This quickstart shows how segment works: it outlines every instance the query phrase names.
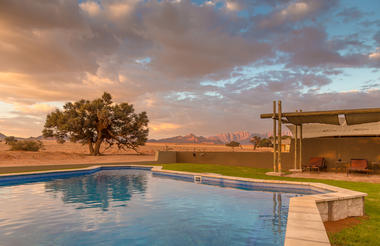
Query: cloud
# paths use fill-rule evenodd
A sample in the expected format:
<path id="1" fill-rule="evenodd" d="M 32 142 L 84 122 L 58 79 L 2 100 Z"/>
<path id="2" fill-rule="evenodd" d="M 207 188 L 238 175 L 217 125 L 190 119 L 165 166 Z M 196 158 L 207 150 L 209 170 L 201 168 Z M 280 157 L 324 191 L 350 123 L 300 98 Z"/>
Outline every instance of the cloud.
<path id="1" fill-rule="evenodd" d="M 25 137 L 36 136 L 40 136 L 41 134 L 43 122 L 42 120 L 37 119 L 29 117 L 21 116 L 16 116 L 18 117 L 14 117 L 0 118 L 0 125 L 1 133 L 2 133 L 8 136 L 18 136 Z"/>
<path id="2" fill-rule="evenodd" d="M 369 54 L 368 57 L 373 60 L 380 60 L 380 48 L 377 48 L 375 52 Z"/>
<path id="3" fill-rule="evenodd" d="M 89 15 L 94 16 L 100 13 L 101 9 L 98 3 L 96 2 L 91 1 L 87 1 L 79 4 L 80 8 L 88 13 Z"/>
<path id="4" fill-rule="evenodd" d="M 17 113 L 19 113 L 31 115 L 40 115 L 44 116 L 49 113 L 55 110 L 56 108 L 57 107 L 48 104 L 42 103 L 35 103 L 37 104 L 27 105 L 15 105 L 15 109 Z"/>
<path id="5" fill-rule="evenodd" d="M 158 132 L 164 131 L 168 131 L 180 128 L 181 126 L 177 124 L 169 123 L 161 123 L 157 124 L 153 123 L 154 124 L 150 124 L 149 128 L 153 131 Z"/>
<path id="6" fill-rule="evenodd" d="M 246 65 L 271 54 L 271 50 L 268 44 L 252 40 L 247 40 L 240 34 L 235 34 L 223 29 L 222 25 L 227 17 L 221 12 L 216 12 L 212 9 L 199 7 L 188 2 L 182 2 L 175 5 L 163 2 L 150 5 L 150 10 L 145 12 L 143 24 L 147 32 L 146 37 L 152 41 L 155 48 L 150 50 L 152 59 L 151 66 L 152 68 L 175 77 L 197 77 L 218 72 L 225 69 L 231 69 L 235 66 Z"/>
<path id="7" fill-rule="evenodd" d="M 278 46 L 282 51 L 289 54 L 287 58 L 289 62 L 288 66 L 301 66 L 316 67 L 320 66 L 325 67 L 336 67 L 359 66 L 369 63 L 368 59 L 365 54 L 357 53 L 350 53 L 343 55 L 337 50 L 334 42 L 330 42 L 327 38 L 327 34 L 323 29 L 314 27 L 306 27 L 301 29 L 293 31 L 291 36 L 290 36 Z M 353 43 L 345 42 L 340 43 L 342 49 Z"/>
<path id="8" fill-rule="evenodd" d="M 230 11 L 234 11 L 241 10 L 241 6 L 235 1 L 226 1 L 225 5 L 226 9 Z"/>
<path id="9" fill-rule="evenodd" d="M 362 67 L 378 68 L 378 32 L 372 30 L 376 24 L 375 20 L 368 19 L 372 24 L 367 27 L 355 28 L 340 35 L 331 35 L 330 27 L 344 16 L 355 15 L 355 9 L 343 9 L 336 0 L 306 1 L 247 0 L 173 1 L 101 0 L 97 1 L 53 0 L 47 2 L 42 0 L 24 1 L 2 0 L 0 4 L 0 101 L 14 106 L 13 114 L 16 118 L 2 118 L 1 126 L 24 135 L 39 135 L 42 127 L 45 114 L 59 102 L 75 101 L 84 98 L 92 99 L 98 97 L 105 91 L 111 92 L 116 102 L 133 102 L 137 111 L 147 111 L 151 122 L 151 137 L 161 137 L 192 132 L 204 135 L 213 135 L 224 131 L 266 129 L 266 122 L 255 117 L 260 113 L 271 110 L 271 99 L 283 99 L 289 110 L 305 104 L 305 109 L 315 106 L 321 107 L 360 106 L 372 105 L 370 101 L 364 100 L 355 104 L 350 102 L 356 95 L 372 97 L 378 93 L 370 88 L 376 81 L 354 93 L 338 94 L 323 91 L 342 76 L 342 70 L 349 67 Z M 31 119 L 36 123 L 28 131 L 26 122 Z M 13 120 L 18 122 L 12 127 Z M 336 13 L 341 13 L 337 20 Z"/>
<path id="10" fill-rule="evenodd" d="M 346 22 L 344 23 L 351 21 L 357 21 L 363 17 L 364 15 L 365 14 L 356 7 L 347 7 L 345 8 L 336 15 L 340 17 L 341 17 L 343 22 Z"/>
<path id="11" fill-rule="evenodd" d="M 300 21 L 306 19 L 310 19 L 316 16 L 320 11 L 333 7 L 336 3 L 336 1 L 327 1 L 323 0 L 319 1 L 313 1 L 292 1 L 288 3 L 284 3 L 283 5 L 277 5 L 277 8 L 268 15 L 263 17 L 259 23 L 259 27 L 263 29 L 272 28 L 287 24 L 288 25 L 292 23 Z"/>

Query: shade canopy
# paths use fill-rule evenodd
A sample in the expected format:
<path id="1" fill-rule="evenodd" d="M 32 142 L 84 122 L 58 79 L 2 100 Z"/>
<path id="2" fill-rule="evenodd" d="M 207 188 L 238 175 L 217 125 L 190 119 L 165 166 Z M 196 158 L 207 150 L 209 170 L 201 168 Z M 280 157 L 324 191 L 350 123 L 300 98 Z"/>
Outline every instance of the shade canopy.
<path id="1" fill-rule="evenodd" d="M 351 125 L 367 123 L 376 122 L 380 122 L 380 113 L 358 113 L 354 114 L 345 114 L 347 125 Z"/>
<path id="2" fill-rule="evenodd" d="M 341 125 L 321 124 L 316 123 L 308 124 L 303 125 L 303 138 L 329 137 L 344 136 L 376 136 L 380 135 L 380 122 L 367 123 L 356 125 L 347 125 L 344 118 L 339 118 L 342 123 Z M 295 136 L 295 130 L 296 126 L 292 124 L 287 124 L 286 127 L 291 131 L 293 136 Z"/>
<path id="3" fill-rule="evenodd" d="M 339 120 L 339 115 L 344 115 L 346 119 L 347 125 L 353 125 L 369 123 L 376 122 L 380 122 L 380 108 L 372 108 L 368 109 L 358 109 L 340 110 L 320 111 L 298 112 L 287 112 L 282 113 L 282 121 L 286 117 L 287 122 L 296 125 L 314 123 L 334 125 L 340 125 Z M 264 118 L 273 118 L 273 113 L 268 114 L 263 114 L 259 117 Z M 278 119 L 279 115 L 275 113 L 275 118 Z"/>

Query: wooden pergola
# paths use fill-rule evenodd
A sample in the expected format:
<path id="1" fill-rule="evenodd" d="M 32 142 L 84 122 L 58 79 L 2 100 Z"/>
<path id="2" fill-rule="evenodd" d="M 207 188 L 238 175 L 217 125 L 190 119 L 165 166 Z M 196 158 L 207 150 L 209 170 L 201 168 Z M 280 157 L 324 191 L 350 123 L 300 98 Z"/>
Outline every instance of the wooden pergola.
<path id="1" fill-rule="evenodd" d="M 282 105 L 281 101 L 273 101 L 273 113 L 261 114 L 260 118 L 266 119 L 271 118 L 273 119 L 273 136 L 274 140 L 273 161 L 273 171 L 281 175 L 282 171 L 281 158 L 281 147 L 282 123 L 295 125 L 294 144 L 294 171 L 301 171 L 302 167 L 302 128 L 303 124 L 314 123 L 340 125 L 339 120 L 339 115 L 344 115 L 347 125 L 352 125 L 376 122 L 380 122 L 380 108 L 355 109 L 320 111 L 314 111 L 304 112 L 301 110 L 294 112 L 282 112 Z M 297 136 L 299 131 L 299 137 Z"/>

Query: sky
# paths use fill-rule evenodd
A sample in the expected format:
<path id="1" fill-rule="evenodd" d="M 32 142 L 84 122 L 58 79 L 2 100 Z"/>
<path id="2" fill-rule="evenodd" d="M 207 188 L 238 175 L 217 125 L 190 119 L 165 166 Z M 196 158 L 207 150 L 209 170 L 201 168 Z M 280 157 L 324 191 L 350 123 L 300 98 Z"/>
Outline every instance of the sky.
<path id="1" fill-rule="evenodd" d="M 256 133 L 270 133 L 272 122 L 260 118 L 259 114 L 271 112 L 273 100 L 282 100 L 283 111 L 344 109 L 380 107 L 380 1 L 374 0 L 202 0 L 99 0 L 95 1 L 59 0 L 0 0 L 0 133 L 24 137 L 41 135 L 46 115 L 66 102 L 100 97 L 104 91 L 111 93 L 115 101 L 132 103 L 137 111 L 146 111 L 150 120 L 150 138 L 161 138 L 192 133 L 205 136 L 244 130 Z"/>

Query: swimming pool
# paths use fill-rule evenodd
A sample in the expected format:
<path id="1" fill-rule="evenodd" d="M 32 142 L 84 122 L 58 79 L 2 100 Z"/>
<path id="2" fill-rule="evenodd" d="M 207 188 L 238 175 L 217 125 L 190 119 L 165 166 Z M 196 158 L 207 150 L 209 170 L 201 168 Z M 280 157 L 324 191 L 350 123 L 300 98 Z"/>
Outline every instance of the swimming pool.
<path id="1" fill-rule="evenodd" d="M 228 183 L 212 180 L 203 180 L 207 185 L 199 184 L 180 176 L 175 179 L 143 170 L 124 169 L 120 170 L 106 170 L 80 175 L 69 174 L 64 177 L 38 177 L 23 183 L 3 183 L 0 187 L 0 245 L 168 245 L 283 245 L 286 226 L 289 199 L 304 192 L 293 193 L 288 191 L 258 191 L 256 187 L 252 187 L 243 183 Z"/>

